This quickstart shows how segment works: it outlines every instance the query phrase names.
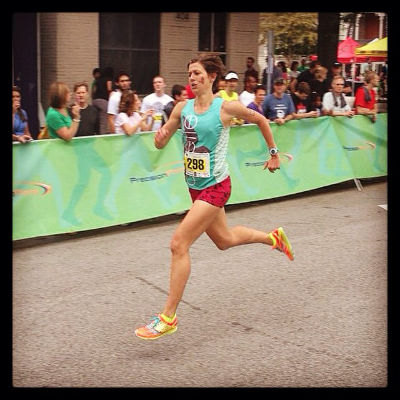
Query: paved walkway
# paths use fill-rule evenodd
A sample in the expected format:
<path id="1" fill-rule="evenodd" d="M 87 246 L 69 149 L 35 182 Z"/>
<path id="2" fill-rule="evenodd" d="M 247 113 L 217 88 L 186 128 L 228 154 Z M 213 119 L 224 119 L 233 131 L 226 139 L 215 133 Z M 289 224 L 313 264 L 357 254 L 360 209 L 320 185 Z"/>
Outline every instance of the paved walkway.
<path id="1" fill-rule="evenodd" d="M 367 182 L 360 193 L 351 182 L 293 197 L 229 207 L 227 212 L 230 225 L 242 224 L 265 230 L 283 225 L 296 251 L 296 259 L 292 263 L 281 254 L 262 245 L 247 245 L 220 252 L 204 234 L 191 248 L 192 271 L 178 314 L 180 325 L 176 333 L 156 341 L 141 341 L 132 332 L 163 306 L 168 288 L 169 262 L 169 242 L 180 216 L 76 236 L 36 246 L 14 248 L 13 260 L 13 385 L 19 387 L 349 387 L 384 387 L 387 380 L 387 210 L 379 206 L 387 203 L 387 182 Z"/>

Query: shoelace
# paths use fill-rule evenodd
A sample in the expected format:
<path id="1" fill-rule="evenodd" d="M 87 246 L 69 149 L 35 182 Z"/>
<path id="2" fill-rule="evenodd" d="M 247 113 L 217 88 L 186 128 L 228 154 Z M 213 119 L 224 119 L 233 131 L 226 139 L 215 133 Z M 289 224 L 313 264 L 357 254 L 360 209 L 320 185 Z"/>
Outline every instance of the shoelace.
<path id="1" fill-rule="evenodd" d="M 153 315 L 150 319 L 151 322 L 146 326 L 148 329 L 156 333 L 160 333 L 160 331 L 156 329 L 156 327 L 161 321 L 158 315 L 154 316 Z"/>

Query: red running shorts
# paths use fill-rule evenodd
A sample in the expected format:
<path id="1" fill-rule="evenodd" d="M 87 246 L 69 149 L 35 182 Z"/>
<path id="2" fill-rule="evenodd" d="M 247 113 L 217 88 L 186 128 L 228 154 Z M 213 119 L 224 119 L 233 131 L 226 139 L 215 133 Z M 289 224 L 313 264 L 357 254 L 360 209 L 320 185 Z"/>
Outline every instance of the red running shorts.
<path id="1" fill-rule="evenodd" d="M 226 179 L 221 182 L 201 190 L 189 188 L 189 191 L 193 202 L 196 200 L 201 200 L 206 202 L 214 206 L 223 208 L 230 196 L 231 192 L 231 181 L 229 175 Z"/>

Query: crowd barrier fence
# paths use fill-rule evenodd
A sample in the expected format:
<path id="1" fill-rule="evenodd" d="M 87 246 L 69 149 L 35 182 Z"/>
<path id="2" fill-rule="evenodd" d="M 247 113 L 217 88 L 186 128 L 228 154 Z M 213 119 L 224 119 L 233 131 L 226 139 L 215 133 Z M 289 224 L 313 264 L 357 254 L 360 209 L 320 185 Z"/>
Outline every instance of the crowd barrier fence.
<path id="1" fill-rule="evenodd" d="M 164 149 L 159 150 L 154 147 L 154 132 L 146 132 L 129 136 L 121 134 L 79 137 L 67 142 L 60 139 L 39 140 L 27 144 L 13 143 L 13 240 L 94 229 L 143 220 L 184 211 L 190 208 L 191 200 L 184 180 L 181 131 L 179 129 Z M 232 193 L 228 204 L 243 203 L 285 196 L 318 188 L 353 179 L 387 176 L 387 113 L 381 113 L 374 124 L 367 116 L 309 118 L 291 121 L 281 126 L 270 124 L 280 153 L 281 169 L 273 173 L 262 169 L 267 156 L 267 147 L 258 127 L 252 124 L 231 128 L 228 156 L 232 183 Z"/>

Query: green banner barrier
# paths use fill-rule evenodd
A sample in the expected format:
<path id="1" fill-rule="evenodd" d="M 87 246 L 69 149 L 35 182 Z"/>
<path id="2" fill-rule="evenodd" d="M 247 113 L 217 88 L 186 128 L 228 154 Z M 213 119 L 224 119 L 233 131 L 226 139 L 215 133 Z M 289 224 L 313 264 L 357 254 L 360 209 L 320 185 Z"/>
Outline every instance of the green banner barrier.
<path id="1" fill-rule="evenodd" d="M 75 138 L 69 142 L 58 139 L 35 141 L 25 145 L 14 143 L 13 148 L 13 240 L 99 228 L 171 214 L 186 210 L 190 207 L 191 202 L 183 175 L 181 132 L 177 131 L 165 149 L 157 150 L 153 145 L 154 131 L 131 136 L 119 135 L 110 135 Z M 387 172 L 387 114 L 379 114 L 376 124 L 365 116 L 345 117 L 323 117 L 292 121 L 282 126 L 271 124 L 282 162 L 280 170 L 272 174 L 262 169 L 267 153 L 266 144 L 256 125 L 247 125 L 232 128 L 228 154 L 232 183 L 232 194 L 228 204 L 240 203 L 283 196 L 313 189 L 356 178 L 385 176 Z"/>

